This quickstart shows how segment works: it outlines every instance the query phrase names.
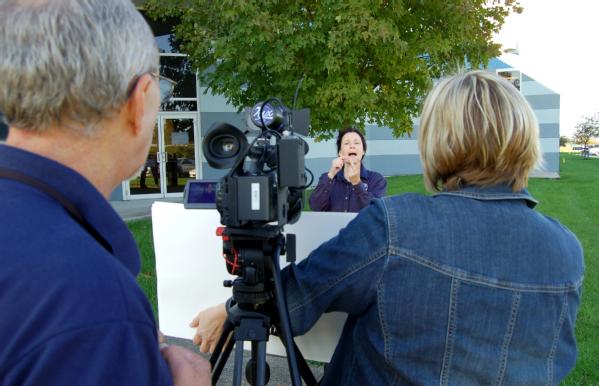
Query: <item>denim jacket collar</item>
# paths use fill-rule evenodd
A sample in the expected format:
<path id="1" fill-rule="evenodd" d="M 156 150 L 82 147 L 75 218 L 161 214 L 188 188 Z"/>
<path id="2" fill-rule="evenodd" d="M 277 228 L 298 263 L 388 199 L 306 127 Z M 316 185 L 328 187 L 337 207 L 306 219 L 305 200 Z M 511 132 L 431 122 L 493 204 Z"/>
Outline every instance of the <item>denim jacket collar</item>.
<path id="1" fill-rule="evenodd" d="M 435 194 L 432 196 L 445 195 L 458 196 L 480 200 L 524 200 L 529 208 L 533 208 L 540 202 L 533 198 L 525 188 L 514 193 L 509 185 L 502 184 L 493 186 L 483 187 L 471 185 L 460 188 L 456 190 L 444 190 L 441 192 Z"/>

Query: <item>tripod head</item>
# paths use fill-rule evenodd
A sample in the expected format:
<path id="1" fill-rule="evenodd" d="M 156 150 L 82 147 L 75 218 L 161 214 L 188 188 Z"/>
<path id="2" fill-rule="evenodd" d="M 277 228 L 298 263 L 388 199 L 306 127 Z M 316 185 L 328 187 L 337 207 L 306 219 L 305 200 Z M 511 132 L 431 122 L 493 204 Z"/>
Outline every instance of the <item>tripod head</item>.
<path id="1" fill-rule="evenodd" d="M 273 263 L 271 259 L 278 258 L 282 254 L 286 255 L 288 263 L 295 261 L 295 235 L 287 234 L 287 242 L 281 231 L 282 227 L 276 226 L 266 226 L 258 229 L 252 228 L 218 227 L 217 234 L 223 238 L 223 256 L 225 260 L 228 272 L 239 277 L 234 280 L 228 280 L 224 282 L 225 287 L 233 287 L 233 300 L 243 309 L 263 309 L 275 299 Z"/>

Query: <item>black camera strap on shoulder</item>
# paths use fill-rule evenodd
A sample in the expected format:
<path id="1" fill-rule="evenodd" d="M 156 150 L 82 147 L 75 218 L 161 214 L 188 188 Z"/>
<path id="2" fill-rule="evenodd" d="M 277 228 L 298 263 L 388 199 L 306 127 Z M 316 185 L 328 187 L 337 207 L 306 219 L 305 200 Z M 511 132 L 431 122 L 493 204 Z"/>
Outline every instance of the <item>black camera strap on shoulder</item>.
<path id="1" fill-rule="evenodd" d="M 75 205 L 61 193 L 45 183 L 28 175 L 12 170 L 4 168 L 0 166 L 0 178 L 4 178 L 14 180 L 30 186 L 43 192 L 61 204 L 74 220 L 78 222 L 96 241 L 111 254 L 113 254 L 113 249 L 109 242 L 99 234 L 99 233 L 81 214 Z"/>

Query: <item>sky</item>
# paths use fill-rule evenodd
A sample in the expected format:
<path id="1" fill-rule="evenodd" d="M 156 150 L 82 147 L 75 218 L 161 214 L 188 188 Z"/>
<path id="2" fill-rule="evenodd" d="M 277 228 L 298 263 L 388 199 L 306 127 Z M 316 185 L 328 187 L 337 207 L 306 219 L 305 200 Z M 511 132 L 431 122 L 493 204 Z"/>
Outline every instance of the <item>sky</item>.
<path id="1" fill-rule="evenodd" d="M 524 9 L 522 14 L 509 15 L 500 33 L 495 36 L 495 41 L 502 44 L 505 48 L 514 48 L 518 50 L 517 56 L 510 54 L 504 57 L 510 64 L 561 95 L 560 102 L 560 135 L 570 136 L 574 132 L 576 123 L 580 122 L 583 116 L 591 116 L 599 112 L 599 0 L 519 0 Z"/>

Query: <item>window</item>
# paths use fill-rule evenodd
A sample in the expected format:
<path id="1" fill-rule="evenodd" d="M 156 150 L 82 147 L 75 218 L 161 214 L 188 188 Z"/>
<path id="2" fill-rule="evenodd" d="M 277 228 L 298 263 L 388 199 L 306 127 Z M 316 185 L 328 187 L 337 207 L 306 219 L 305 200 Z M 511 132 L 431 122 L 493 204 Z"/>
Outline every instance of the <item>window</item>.
<path id="1" fill-rule="evenodd" d="M 191 64 L 187 56 L 183 54 L 161 54 L 160 59 L 160 74 L 165 77 L 177 82 L 173 92 L 173 97 L 166 103 L 161 106 L 161 111 L 197 111 L 197 98 L 196 73 L 192 68 Z"/>
<path id="2" fill-rule="evenodd" d="M 500 69 L 502 70 L 497 70 L 497 74 L 510 82 L 519 90 L 522 90 L 520 89 L 521 83 L 521 73 L 519 70 L 511 69 Z"/>

